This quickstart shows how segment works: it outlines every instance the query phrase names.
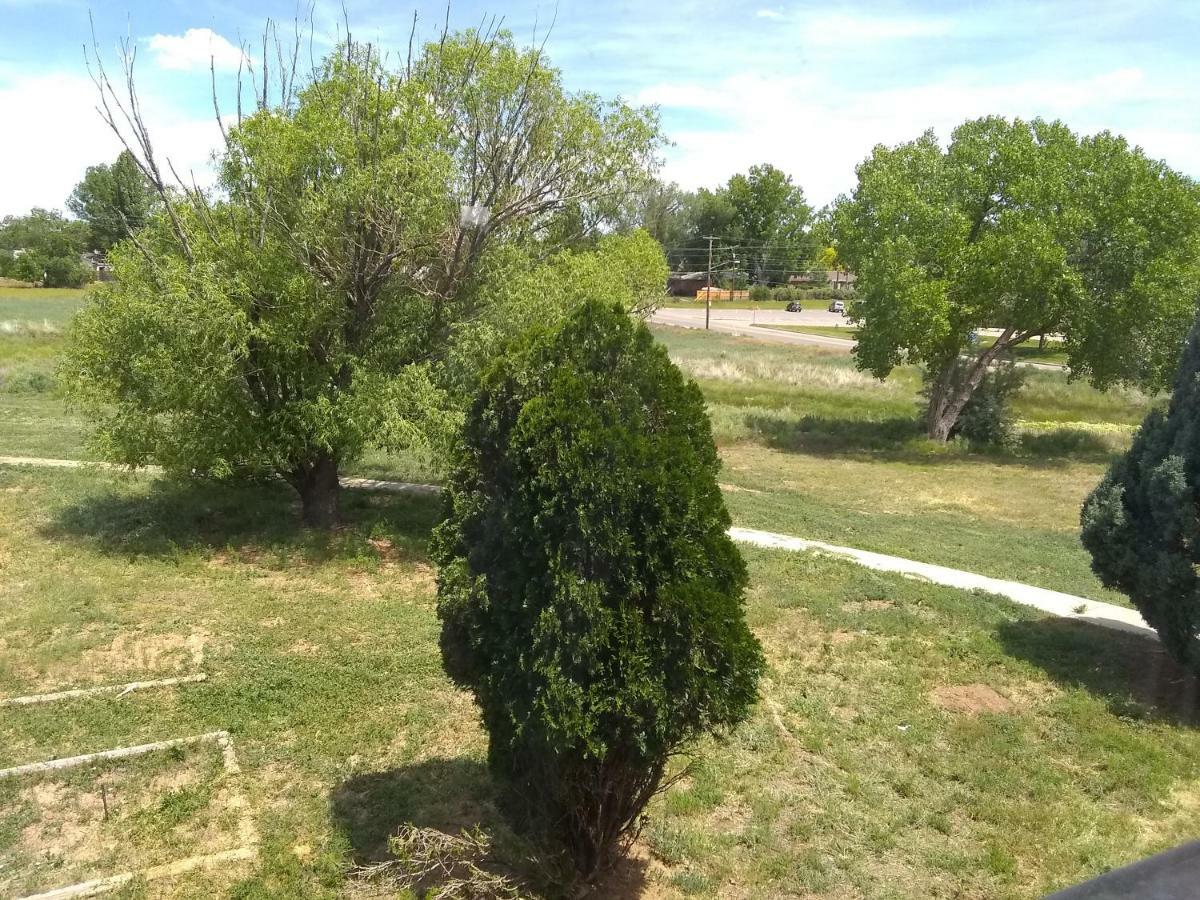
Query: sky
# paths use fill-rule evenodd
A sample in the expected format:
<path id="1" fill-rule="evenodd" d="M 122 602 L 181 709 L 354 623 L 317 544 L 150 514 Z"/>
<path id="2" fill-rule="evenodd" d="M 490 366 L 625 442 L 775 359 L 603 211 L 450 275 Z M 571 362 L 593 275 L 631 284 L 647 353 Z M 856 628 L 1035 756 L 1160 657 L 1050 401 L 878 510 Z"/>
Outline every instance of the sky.
<path id="1" fill-rule="evenodd" d="M 658 107 L 670 145 L 664 152 L 664 177 L 686 188 L 714 187 L 756 163 L 772 163 L 787 172 L 817 207 L 854 188 L 856 166 L 877 143 L 898 144 L 932 128 L 943 141 L 964 120 L 990 114 L 1061 119 L 1078 132 L 1115 131 L 1180 171 L 1200 178 L 1200 1 L 1114 0 L 855 2 L 664 3 L 507 0 L 452 0 L 449 17 L 451 28 L 473 27 L 495 18 L 524 42 L 542 41 L 568 88 Z M 251 3 L 224 0 L 0 0 L 0 215 L 24 213 L 33 206 L 60 208 L 88 165 L 112 161 L 121 147 L 96 112 L 97 91 L 89 76 L 84 48 L 94 46 L 110 70 L 118 70 L 120 41 L 136 49 L 136 82 L 154 146 L 186 178 L 206 183 L 211 176 L 209 158 L 220 137 L 213 109 L 210 58 L 215 66 L 224 113 L 232 109 L 232 83 L 243 42 L 254 43 L 269 17 L 290 26 L 299 10 L 294 0 Z M 399 58 L 405 51 L 415 12 L 418 38 L 435 36 L 448 13 L 444 2 L 407 6 L 395 0 L 345 0 L 354 37 L 373 41 Z M 313 9 L 313 53 L 319 56 L 337 42 L 343 21 L 341 0 L 317 0 Z"/>

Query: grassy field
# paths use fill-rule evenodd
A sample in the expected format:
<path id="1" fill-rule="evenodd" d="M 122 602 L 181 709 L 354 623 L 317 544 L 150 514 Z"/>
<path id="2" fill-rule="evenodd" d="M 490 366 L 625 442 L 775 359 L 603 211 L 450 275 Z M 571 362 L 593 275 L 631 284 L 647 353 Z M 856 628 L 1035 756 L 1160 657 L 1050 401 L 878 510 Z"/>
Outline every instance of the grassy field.
<path id="1" fill-rule="evenodd" d="M 1019 445 L 1009 450 L 974 452 L 959 444 L 943 446 L 925 440 L 915 422 L 920 380 L 914 369 L 901 368 L 883 383 L 854 369 L 852 358 L 834 351 L 773 345 L 664 327 L 656 331 L 679 364 L 699 382 L 706 395 L 725 466 L 726 498 L 736 523 L 956 567 L 1111 602 L 1127 602 L 1098 583 L 1077 537 L 1081 501 L 1102 476 L 1113 452 L 1125 446 L 1151 401 L 1133 391 L 1101 393 L 1052 372 L 1031 372 L 1013 405 L 1022 426 Z"/>
<path id="2" fill-rule="evenodd" d="M 426 538 L 438 511 L 434 500 L 355 493 L 347 499 L 351 525 L 331 538 L 297 530 L 295 502 L 282 486 L 239 491 L 95 473 L 0 468 L 0 643 L 0 694 L 11 695 L 205 671 L 204 683 L 2 711 L 0 767 L 216 730 L 230 731 L 243 774 L 231 778 L 206 749 L 0 782 L 0 894 L 50 888 L 136 862 L 149 864 L 236 845 L 244 811 L 260 837 L 258 860 L 157 884 L 155 896 L 385 896 L 379 885 L 362 883 L 351 867 L 384 857 L 387 834 L 405 822 L 450 833 L 477 826 L 494 840 L 492 863 L 536 885 L 536 871 L 499 817 L 484 763 L 485 745 L 471 702 L 441 674 Z M 1029 898 L 1179 842 L 1194 828 L 1200 737 L 1193 724 L 1195 685 L 1170 667 L 1155 643 L 1064 623 L 1045 623 L 1001 600 L 934 587 L 807 555 L 751 551 L 750 622 L 767 649 L 770 671 L 753 718 L 728 738 L 698 747 L 686 778 L 654 804 L 633 861 L 600 896 Z M 102 785 L 112 815 L 99 815 Z"/>
<path id="3" fill-rule="evenodd" d="M 87 289 L 50 289 L 4 286 L 0 286 L 0 334 L 34 330 L 48 331 L 61 330 L 86 301 Z"/>
<path id="4" fill-rule="evenodd" d="M 295 497 L 282 484 L 239 488 L 91 471 L 0 469 L 0 697 L 205 672 L 204 683 L 0 710 L 0 767 L 224 729 L 231 734 L 242 774 L 231 773 L 208 745 L 62 772 L 0 780 L 0 895 L 25 893 L 240 846 L 257 835 L 257 859 L 128 889 L 128 896 L 381 897 L 395 893 L 356 867 L 387 858 L 387 838 L 402 824 L 453 834 L 476 826 L 493 843 L 485 864 L 545 893 L 527 847 L 503 825 L 485 765 L 486 743 L 470 698 L 450 686 L 439 666 L 433 572 L 424 549 L 440 508 L 436 499 L 348 492 L 346 528 L 330 536 L 299 530 Z M 597 895 L 614 897 L 1031 898 L 1180 842 L 1194 833 L 1200 760 L 1195 681 L 1172 667 L 1155 642 L 1051 620 L 993 597 L 945 589 L 810 555 L 750 550 L 749 620 L 766 648 L 770 670 L 752 719 L 729 737 L 697 747 L 685 778 L 655 803 L 632 860 Z M 664 328 L 654 331 L 706 394 L 725 466 L 721 478 L 736 523 L 878 550 L 1119 602 L 1092 577 L 1077 537 L 1078 505 L 1153 401 L 1133 391 L 1101 394 L 1052 372 L 1032 372 L 1015 403 L 1022 437 L 1004 452 L 930 444 L 915 425 L 920 377 L 904 367 L 882 383 L 856 371 L 847 354 Z M 0 337 L 0 453 L 66 457 L 83 454 L 84 425 L 64 411 L 53 372 L 65 324 L 71 299 L 21 295 L 24 325 Z M 439 478 L 437 459 L 365 458 L 354 471 L 382 477 Z"/>
<path id="5" fill-rule="evenodd" d="M 726 497 L 737 523 L 957 567 L 1112 602 L 1125 602 L 1097 582 L 1077 538 L 1079 504 L 1103 473 L 1113 451 L 1124 446 L 1148 407 L 1148 399 L 1130 390 L 1101 393 L 1051 372 L 1031 372 L 1013 407 L 1022 424 L 1021 444 L 1005 452 L 971 452 L 958 444 L 946 448 L 924 441 L 915 423 L 920 381 L 914 369 L 902 367 L 883 383 L 855 370 L 850 357 L 818 348 L 780 346 L 684 329 L 658 328 L 656 333 L 683 368 L 698 380 L 707 397 L 725 464 Z M 86 458 L 86 423 L 67 409 L 59 395 L 54 370 L 64 344 L 63 317 L 49 328 L 26 328 L 0 336 L 0 410 L 7 427 L 0 432 L 0 455 Z M 435 482 L 441 473 L 436 459 L 372 453 L 350 467 L 350 474 Z M 44 298 L 19 288 L 16 303 L 29 303 L 44 319 L 54 303 L 83 303 L 82 297 Z"/>
<path id="6" fill-rule="evenodd" d="M 1066 366 L 1067 356 L 1060 341 L 1047 341 L 1045 347 L 1039 348 L 1037 341 L 1031 341 L 1013 348 L 1012 353 L 1014 358 L 1020 361 L 1038 362 L 1050 365 Z M 849 324 L 844 327 L 833 326 L 783 325 L 764 325 L 758 327 L 789 331 L 830 337 L 843 338 L 849 341 L 856 341 L 858 329 L 854 326 Z M 978 339 L 981 346 L 991 346 L 995 341 L 995 336 L 983 335 Z"/>

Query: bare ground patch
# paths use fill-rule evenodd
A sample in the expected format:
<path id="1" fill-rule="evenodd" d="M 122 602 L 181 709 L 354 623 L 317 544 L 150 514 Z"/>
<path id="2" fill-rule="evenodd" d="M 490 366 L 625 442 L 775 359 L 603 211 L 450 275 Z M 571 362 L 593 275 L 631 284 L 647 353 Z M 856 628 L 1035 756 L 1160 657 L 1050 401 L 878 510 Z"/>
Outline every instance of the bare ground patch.
<path id="1" fill-rule="evenodd" d="M 15 778 L 0 784 L 0 830 L 16 837 L 0 851 L 0 896 L 19 896 L 166 864 L 183 857 L 211 853 L 239 845 L 240 798 L 222 764 L 220 748 L 211 747 L 166 751 L 115 764 L 99 764 L 65 772 L 51 772 Z"/>
<path id="2" fill-rule="evenodd" d="M 982 713 L 1007 713 L 1016 708 L 1013 702 L 989 686 L 981 683 L 938 687 L 931 691 L 929 696 L 932 703 L 945 710 L 970 715 L 976 715 Z"/>

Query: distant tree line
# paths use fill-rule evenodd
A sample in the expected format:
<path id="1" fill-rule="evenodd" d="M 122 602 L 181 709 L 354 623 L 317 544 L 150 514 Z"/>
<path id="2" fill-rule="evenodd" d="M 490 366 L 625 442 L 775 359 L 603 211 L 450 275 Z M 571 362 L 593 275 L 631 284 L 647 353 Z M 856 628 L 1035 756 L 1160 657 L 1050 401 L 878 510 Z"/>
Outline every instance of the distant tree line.
<path id="1" fill-rule="evenodd" d="M 753 165 L 745 174 L 736 174 L 716 189 L 702 188 L 694 192 L 685 191 L 676 184 L 657 181 L 630 199 L 627 223 L 642 227 L 663 246 L 671 271 L 705 271 L 709 263 L 709 237 L 713 237 L 713 267 L 731 286 L 785 284 L 791 274 L 820 266 L 828 243 L 826 234 L 800 186 L 793 183 L 791 177 L 773 165 Z"/>
<path id="2" fill-rule="evenodd" d="M 83 254 L 93 251 L 103 254 L 121 240 L 146 226 L 156 208 L 157 194 L 129 151 L 122 151 L 114 163 L 89 167 L 65 204 L 76 218 L 68 219 L 59 212 L 35 208 L 26 216 L 8 216 L 0 221 L 0 276 L 48 287 L 78 287 L 91 279 L 93 272 L 82 260 Z"/>

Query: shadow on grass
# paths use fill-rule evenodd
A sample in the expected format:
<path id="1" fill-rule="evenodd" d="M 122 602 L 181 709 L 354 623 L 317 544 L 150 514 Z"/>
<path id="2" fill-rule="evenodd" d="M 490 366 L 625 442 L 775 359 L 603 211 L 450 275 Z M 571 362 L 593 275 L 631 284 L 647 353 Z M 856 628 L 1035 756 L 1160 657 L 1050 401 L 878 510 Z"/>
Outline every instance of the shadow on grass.
<path id="1" fill-rule="evenodd" d="M 429 532 L 440 516 L 441 500 L 435 497 L 343 489 L 341 499 L 344 526 L 333 532 L 314 531 L 301 526 L 298 496 L 287 485 L 277 482 L 247 482 L 237 483 L 167 478 L 148 483 L 105 487 L 58 511 L 42 532 L 51 539 L 72 539 L 88 542 L 103 552 L 118 555 L 169 556 L 182 550 L 240 548 L 298 553 L 315 560 L 352 556 L 370 551 L 365 541 L 385 541 L 398 556 L 424 559 Z"/>
<path id="2" fill-rule="evenodd" d="M 349 842 L 354 863 L 363 867 L 394 860 L 388 841 L 404 825 L 452 836 L 477 830 L 487 837 L 491 850 L 487 857 L 471 861 L 489 873 L 503 875 L 522 886 L 522 896 L 558 897 L 562 895 L 547 868 L 539 865 L 529 844 L 514 833 L 499 811 L 496 788 L 484 763 L 462 758 L 437 758 L 386 771 L 355 776 L 336 786 L 330 796 L 330 812 L 335 827 Z M 590 896 L 628 900 L 641 897 L 647 882 L 645 859 L 625 859 L 594 888 Z M 417 896 L 436 891 L 437 879 L 422 884 Z"/>
<path id="3" fill-rule="evenodd" d="M 1108 462 L 1115 451 L 1101 436 L 1081 430 L 1065 428 L 1043 433 L 1024 434 L 1015 448 L 969 448 L 957 442 L 940 445 L 926 439 L 917 418 L 895 417 L 877 420 L 807 416 L 792 420 L 751 414 L 746 417 L 745 425 L 770 448 L 819 456 L 854 457 L 918 463 L 971 460 L 985 461 L 995 464 L 1015 464 L 1027 466 L 1052 466 L 1075 462 Z"/>
<path id="4" fill-rule="evenodd" d="M 1200 683 L 1197 678 L 1174 662 L 1159 643 L 1153 639 L 1111 630 L 1079 620 L 1063 619 L 1043 619 L 1005 623 L 998 628 L 997 635 L 1007 654 L 1035 664 L 1062 686 L 1082 688 L 1105 700 L 1113 713 L 1125 717 L 1192 726 L 1200 725 Z"/>

